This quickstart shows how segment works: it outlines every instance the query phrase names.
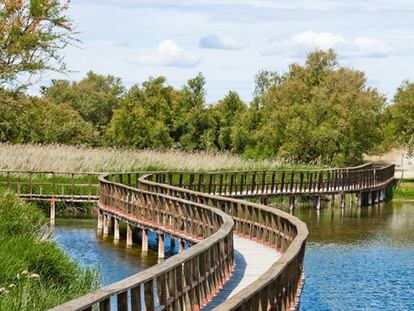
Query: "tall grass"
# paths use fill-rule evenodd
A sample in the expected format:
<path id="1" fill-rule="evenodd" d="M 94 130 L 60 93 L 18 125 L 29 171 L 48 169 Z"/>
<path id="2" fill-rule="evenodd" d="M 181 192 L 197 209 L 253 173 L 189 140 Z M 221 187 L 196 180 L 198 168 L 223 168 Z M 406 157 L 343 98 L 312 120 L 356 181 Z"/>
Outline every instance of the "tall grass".
<path id="1" fill-rule="evenodd" d="M 47 239 L 45 234 L 47 230 L 45 217 L 36 206 L 21 201 L 9 191 L 0 191 L 0 310 L 44 310 L 86 293 L 98 285 L 98 279 L 96 273 L 92 270 L 84 269 L 72 261 L 67 256 L 54 242 Z"/>
<path id="2" fill-rule="evenodd" d="M 20 145 L 0 144 L 0 169 L 42 171 L 99 172 L 120 172 L 146 170 L 233 170 L 268 169 L 286 167 L 307 167 L 297 165 L 268 160 L 258 161 L 248 160 L 236 155 L 221 152 L 217 153 L 199 152 L 185 152 L 177 150 L 141 150 L 106 148 L 91 148 L 78 146 L 56 145 Z"/>

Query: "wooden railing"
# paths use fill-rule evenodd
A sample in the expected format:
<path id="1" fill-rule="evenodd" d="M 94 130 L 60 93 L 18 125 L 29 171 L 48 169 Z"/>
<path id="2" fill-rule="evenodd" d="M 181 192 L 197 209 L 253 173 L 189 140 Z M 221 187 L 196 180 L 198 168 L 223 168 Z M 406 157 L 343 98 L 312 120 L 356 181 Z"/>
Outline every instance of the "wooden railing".
<path id="1" fill-rule="evenodd" d="M 173 172 L 153 175 L 154 181 L 171 185 L 190 190 L 223 196 L 238 197 L 251 197 L 265 195 L 281 195 L 324 194 L 365 191 L 380 188 L 394 180 L 395 165 L 390 165 L 385 167 L 376 169 L 369 167 L 365 167 L 360 169 L 352 168 L 328 169 L 323 170 L 275 171 L 218 172 L 197 172 L 193 173 L 185 172 Z"/>
<path id="2" fill-rule="evenodd" d="M 98 178 L 102 173 L 91 172 L 87 173 L 61 172 L 45 171 L 32 171 L 4 170 L 0 172 L 0 187 L 11 189 L 16 192 L 19 196 L 28 200 L 47 200 L 52 199 L 77 202 L 90 201 L 96 201 L 98 198 L 98 187 L 99 185 Z"/>
<path id="3" fill-rule="evenodd" d="M 198 241 L 195 245 L 161 263 L 114 284 L 97 290 L 77 299 L 53 308 L 54 311 L 81 310 L 93 310 L 97 308 L 101 310 L 111 310 L 111 297 L 116 297 L 118 311 L 127 311 L 130 304 L 132 310 L 198 310 L 200 306 L 206 303 L 226 280 L 230 277 L 233 265 L 233 221 L 231 217 L 219 210 L 205 205 L 158 193 L 150 192 L 109 181 L 105 178 L 100 178 L 100 193 L 99 206 L 105 210 L 110 210 L 125 220 L 140 225 L 150 226 L 156 230 L 162 230 L 168 234 L 172 233 L 191 242 Z"/>
<path id="4" fill-rule="evenodd" d="M 258 279 L 220 305 L 216 310 L 287 310 L 297 307 L 303 280 L 303 264 L 306 240 L 308 233 L 306 225 L 294 216 L 276 209 L 231 197 L 245 197 L 270 194 L 279 195 L 323 194 L 383 190 L 394 181 L 394 165 L 376 169 L 369 166 L 354 168 L 299 171 L 270 171 L 207 173 L 175 172 L 160 172 L 148 174 L 135 173 L 113 174 L 100 180 L 100 208 L 111 212 L 127 221 L 146 223 L 171 234 L 180 234 L 196 245 L 162 263 L 131 277 L 57 307 L 52 310 L 91 310 L 96 305 L 101 310 L 110 310 L 110 297 L 117 296 L 119 310 L 151 310 L 197 310 L 208 301 L 218 288 L 229 276 L 233 261 L 232 220 L 235 224 L 234 231 L 238 234 L 274 248 L 282 253 L 282 257 Z"/>

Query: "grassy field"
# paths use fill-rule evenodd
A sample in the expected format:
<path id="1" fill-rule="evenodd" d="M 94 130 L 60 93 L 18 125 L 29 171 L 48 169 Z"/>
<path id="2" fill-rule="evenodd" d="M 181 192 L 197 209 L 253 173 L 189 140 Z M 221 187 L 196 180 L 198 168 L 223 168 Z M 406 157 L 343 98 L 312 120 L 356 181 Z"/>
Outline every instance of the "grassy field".
<path id="1" fill-rule="evenodd" d="M 20 145 L 0 144 L 0 170 L 56 171 L 61 172 L 121 172 L 147 170 L 189 170 L 193 171 L 222 170 L 241 170 L 287 168 L 310 168 L 310 165 L 301 165 L 281 162 L 276 160 L 253 161 L 228 153 L 186 152 L 175 150 L 140 150 L 105 148 L 93 148 L 59 145 Z"/>
<path id="2" fill-rule="evenodd" d="M 399 183 L 398 185 L 394 190 L 393 194 L 393 198 L 395 199 L 406 200 L 414 200 L 414 179 L 406 179 Z"/>
<path id="3" fill-rule="evenodd" d="M 44 310 L 88 292 L 97 286 L 98 282 L 97 274 L 92 270 L 86 270 L 70 260 L 64 252 L 52 241 L 47 238 L 47 221 L 39 209 L 33 205 L 24 203 L 9 191 L 0 191 L 0 310 Z"/>

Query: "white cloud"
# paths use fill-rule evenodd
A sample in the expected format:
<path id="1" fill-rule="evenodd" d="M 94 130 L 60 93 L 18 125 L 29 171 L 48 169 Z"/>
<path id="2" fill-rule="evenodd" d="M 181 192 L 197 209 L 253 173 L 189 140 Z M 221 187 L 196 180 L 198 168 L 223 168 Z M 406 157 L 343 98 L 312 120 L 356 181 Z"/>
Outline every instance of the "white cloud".
<path id="1" fill-rule="evenodd" d="M 199 46 L 200 48 L 209 49 L 214 49 L 235 50 L 239 50 L 241 49 L 246 45 L 235 38 L 227 36 L 225 36 L 217 34 L 209 34 L 207 35 L 202 37 L 199 42 Z"/>
<path id="2" fill-rule="evenodd" d="M 167 39 L 160 43 L 156 52 L 138 57 L 137 60 L 140 63 L 146 65 L 158 66 L 173 67 L 179 67 L 190 68 L 195 66 L 200 63 L 201 59 L 194 55 L 185 51 L 181 48 L 172 40 Z"/>
<path id="3" fill-rule="evenodd" d="M 391 47 L 381 40 L 369 37 L 358 37 L 354 39 L 348 38 L 340 34 L 325 32 L 319 32 L 307 31 L 292 36 L 288 38 L 284 38 L 279 40 L 273 40 L 263 53 L 265 55 L 282 54 L 294 57 L 302 57 L 311 50 L 317 48 L 326 50 L 332 48 L 336 50 L 340 57 L 351 58 L 360 58 L 364 57 L 369 58 L 383 58 L 389 56 L 392 51 Z"/>

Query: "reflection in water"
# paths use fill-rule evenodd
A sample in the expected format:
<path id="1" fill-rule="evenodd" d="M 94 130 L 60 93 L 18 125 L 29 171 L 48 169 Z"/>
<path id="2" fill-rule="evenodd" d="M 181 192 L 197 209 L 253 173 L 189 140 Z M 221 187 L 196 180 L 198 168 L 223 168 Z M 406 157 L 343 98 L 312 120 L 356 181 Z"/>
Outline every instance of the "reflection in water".
<path id="1" fill-rule="evenodd" d="M 329 208 L 323 209 L 319 212 L 309 208 L 297 209 L 295 215 L 307 223 L 310 233 L 306 249 L 305 266 L 306 281 L 301 301 L 302 310 L 414 310 L 414 202 L 392 202 L 387 204 L 375 207 L 352 208 L 348 207 L 344 210 L 337 208 Z"/>

